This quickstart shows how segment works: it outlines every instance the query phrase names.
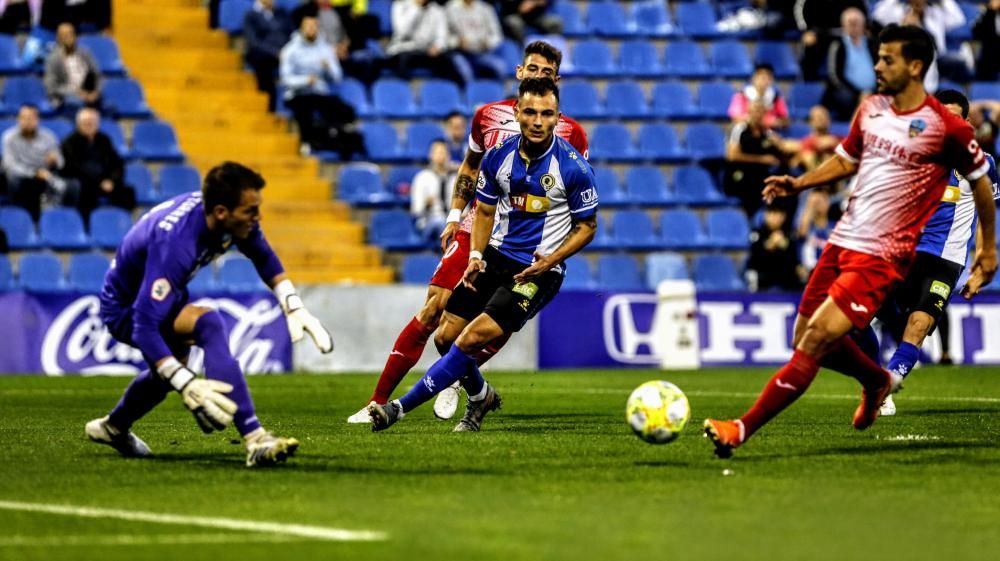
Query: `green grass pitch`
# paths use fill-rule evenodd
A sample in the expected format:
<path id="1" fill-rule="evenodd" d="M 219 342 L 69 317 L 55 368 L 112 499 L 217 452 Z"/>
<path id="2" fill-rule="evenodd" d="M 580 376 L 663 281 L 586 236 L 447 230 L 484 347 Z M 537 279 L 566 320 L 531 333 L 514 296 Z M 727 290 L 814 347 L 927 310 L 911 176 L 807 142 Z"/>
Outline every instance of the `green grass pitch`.
<path id="1" fill-rule="evenodd" d="M 858 434 L 850 423 L 860 393 L 854 381 L 824 370 L 808 393 L 726 462 L 715 459 L 699 428 L 704 416 L 733 416 L 749 406 L 772 371 L 765 369 L 705 369 L 695 373 L 619 370 L 603 372 L 487 373 L 505 398 L 504 408 L 488 417 L 480 434 L 455 434 L 425 406 L 382 434 L 343 422 L 365 401 L 376 378 L 370 375 L 254 377 L 250 382 L 264 426 L 303 441 L 298 456 L 277 469 L 248 470 L 234 434 L 204 436 L 174 395 L 134 428 L 158 454 L 153 460 L 126 460 L 84 439 L 83 423 L 108 411 L 128 381 L 121 378 L 0 377 L 0 500 L 271 522 L 387 532 L 383 542 L 333 542 L 278 534 L 0 509 L 0 560 L 274 559 L 513 560 L 723 559 L 727 560 L 1000 559 L 1000 369 L 926 368 L 916 371 L 897 398 L 899 413 Z M 677 383 L 687 394 L 694 410 L 688 427 L 675 443 L 649 446 L 633 436 L 624 420 L 625 397 L 642 381 L 660 378 Z"/>

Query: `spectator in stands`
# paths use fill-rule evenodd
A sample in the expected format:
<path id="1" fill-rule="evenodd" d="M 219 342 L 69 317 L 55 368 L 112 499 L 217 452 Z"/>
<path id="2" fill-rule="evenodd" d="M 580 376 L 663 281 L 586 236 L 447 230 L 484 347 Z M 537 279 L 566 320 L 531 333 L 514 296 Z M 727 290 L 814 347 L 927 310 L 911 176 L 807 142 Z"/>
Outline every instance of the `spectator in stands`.
<path id="1" fill-rule="evenodd" d="M 501 44 L 503 37 L 497 13 L 493 6 L 482 0 L 450 0 L 445 8 L 450 34 L 450 46 L 456 49 L 458 68 L 463 77 L 463 82 L 469 83 L 476 77 L 495 79 L 502 79 L 505 75 L 507 66 L 504 60 L 493 53 Z"/>
<path id="2" fill-rule="evenodd" d="M 328 0 L 338 15 L 348 35 L 352 51 L 366 48 L 369 41 L 376 40 L 381 36 L 379 16 L 368 13 L 368 0 Z"/>
<path id="3" fill-rule="evenodd" d="M 815 266 L 833 228 L 835 221 L 831 215 L 831 197 L 827 189 L 816 189 L 810 191 L 799 219 L 798 236 L 801 241 L 801 264 L 805 273 L 811 272 Z"/>
<path id="4" fill-rule="evenodd" d="M 48 94 L 54 104 L 73 111 L 82 106 L 95 107 L 100 106 L 100 89 L 101 85 L 100 70 L 92 54 L 84 47 L 77 45 L 76 28 L 69 22 L 58 25 L 56 36 L 56 46 L 48 55 L 45 66 L 44 83 Z"/>
<path id="5" fill-rule="evenodd" d="M 990 0 L 986 5 L 984 10 L 979 16 L 972 29 L 974 39 L 980 43 L 980 53 L 976 62 L 975 79 L 981 81 L 992 81 L 997 80 L 1000 73 L 1000 59 L 997 55 L 1000 51 L 1000 0 Z"/>
<path id="6" fill-rule="evenodd" d="M 276 100 L 275 73 L 279 65 L 279 57 L 281 50 L 289 40 L 292 30 L 290 19 L 283 10 L 274 6 L 275 0 L 256 0 L 251 10 L 246 13 L 243 23 L 243 36 L 246 42 L 245 58 L 247 63 L 254 71 L 258 90 L 267 93 L 269 110 L 274 111 Z"/>
<path id="7" fill-rule="evenodd" d="M 24 105 L 18 110 L 17 125 L 4 132 L 2 138 L 2 166 L 5 173 L 11 202 L 28 210 L 37 222 L 43 201 L 70 206 L 76 204 L 79 188 L 75 181 L 68 181 L 56 175 L 56 171 L 62 168 L 64 161 L 55 135 L 49 130 L 39 126 L 39 109 L 32 105 Z"/>
<path id="8" fill-rule="evenodd" d="M 937 55 L 935 61 L 931 65 L 924 79 L 925 88 L 930 92 L 936 91 L 939 80 L 939 70 L 945 76 L 960 82 L 969 81 L 972 61 L 965 62 L 962 56 L 948 53 L 946 38 L 946 32 L 966 24 L 965 14 L 955 0 L 879 0 L 875 5 L 872 12 L 873 19 L 881 25 L 885 26 L 893 23 L 915 25 L 923 28 L 934 38 Z"/>
<path id="9" fill-rule="evenodd" d="M 996 141 L 1000 128 L 995 120 L 1000 117 L 1000 100 L 975 100 L 970 105 L 969 121 L 976 131 L 976 138 L 984 152 L 991 154 L 996 154 Z"/>
<path id="10" fill-rule="evenodd" d="M 878 41 L 867 33 L 865 14 L 856 8 L 849 8 L 841 14 L 841 36 L 831 42 L 827 55 L 828 78 L 822 102 L 832 113 L 838 121 L 849 121 L 861 98 L 875 90 L 875 80 L 874 65 L 877 60 Z"/>
<path id="11" fill-rule="evenodd" d="M 21 30 L 32 26 L 37 20 L 40 14 L 42 2 L 41 0 L 0 0 L 0 33 L 13 34 Z"/>
<path id="12" fill-rule="evenodd" d="M 316 17 L 319 23 L 320 33 L 324 40 L 332 46 L 340 63 L 345 76 L 351 76 L 367 84 L 371 83 L 378 78 L 378 71 L 375 54 L 363 49 L 359 49 L 352 43 L 349 32 L 345 27 L 338 13 L 331 4 L 330 0 L 307 0 L 292 12 L 292 20 L 295 28 L 300 28 L 303 17 Z"/>
<path id="13" fill-rule="evenodd" d="M 786 209 L 775 206 L 769 206 L 765 209 L 762 224 L 751 233 L 751 241 L 746 274 L 749 288 L 754 292 L 772 290 L 797 291 L 801 289 L 802 283 L 796 246 L 788 231 Z"/>
<path id="14" fill-rule="evenodd" d="M 531 28 L 546 34 L 560 34 L 562 30 L 562 21 L 558 16 L 548 13 L 548 9 L 553 2 L 549 0 L 501 0 L 499 10 L 504 33 L 519 43 L 523 43 L 526 36 Z"/>
<path id="15" fill-rule="evenodd" d="M 349 159 L 352 155 L 363 151 L 361 135 L 356 132 L 356 115 L 354 109 L 332 92 L 343 76 L 340 65 L 330 46 L 319 38 L 319 25 L 316 17 L 304 17 L 299 30 L 280 52 L 280 70 L 281 84 L 285 89 L 286 103 L 291 110 L 298 126 L 305 151 L 326 150 L 338 152 L 343 159 Z"/>
<path id="16" fill-rule="evenodd" d="M 814 169 L 834 155 L 837 145 L 841 142 L 841 138 L 829 131 L 831 121 L 829 112 L 821 104 L 811 107 L 809 114 L 809 123 L 811 130 L 807 136 L 803 138 L 796 149 L 791 151 L 795 154 L 792 162 L 793 166 L 800 165 L 807 171 Z M 789 151 L 787 146 L 784 150 Z"/>
<path id="17" fill-rule="evenodd" d="M 825 78 L 826 59 L 831 43 L 841 37 L 837 25 L 842 25 L 843 11 L 852 8 L 860 10 L 863 14 L 867 13 L 867 0 L 796 0 L 793 11 L 796 26 L 801 33 L 801 50 L 800 67 L 804 81 L 817 81 Z"/>
<path id="18" fill-rule="evenodd" d="M 764 124 L 769 128 L 783 128 L 789 124 L 789 112 L 785 101 L 781 93 L 774 84 L 774 71 L 772 65 L 765 63 L 760 63 L 755 66 L 750 82 L 742 90 L 735 93 L 728 109 L 729 116 L 735 122 L 745 121 L 748 117 L 750 105 L 756 102 L 762 103 L 765 109 Z"/>
<path id="19" fill-rule="evenodd" d="M 435 241 L 446 223 L 446 209 L 450 208 L 451 191 L 455 181 L 455 173 L 449 169 L 449 156 L 447 144 L 443 139 L 432 141 L 429 151 L 429 165 L 415 175 L 411 184 L 410 197 L 410 212 L 418 229 L 428 241 Z"/>
<path id="20" fill-rule="evenodd" d="M 763 204 L 762 193 L 764 179 L 787 160 L 788 156 L 781 148 L 781 140 L 765 122 L 766 107 L 763 101 L 755 101 L 750 103 L 747 121 L 737 123 L 733 128 L 727 148 L 724 188 L 727 194 L 740 199 L 743 209 L 751 220 Z M 796 199 L 792 196 L 778 200 L 776 204 L 783 204 L 794 207 Z"/>
<path id="21" fill-rule="evenodd" d="M 446 116 L 444 123 L 445 137 L 450 157 L 450 165 L 457 171 L 459 164 L 463 161 L 468 145 L 468 137 L 469 133 L 467 120 L 461 112 L 457 111 L 453 111 Z"/>
<path id="22" fill-rule="evenodd" d="M 92 210 L 105 200 L 111 205 L 130 210 L 136 207 L 135 191 L 124 183 L 124 161 L 116 150 L 110 137 L 99 130 L 100 122 L 100 113 L 92 108 L 82 108 L 76 116 L 76 130 L 63 141 L 61 148 L 65 163 L 62 173 L 65 177 L 75 179 L 80 185 L 78 208 L 86 221 Z"/>
<path id="23" fill-rule="evenodd" d="M 60 20 L 70 22 L 76 27 L 86 26 L 95 28 L 100 31 L 108 30 L 111 26 L 112 14 L 111 0 L 43 0 L 43 4 L 56 6 L 56 10 L 61 11 Z"/>
<path id="24" fill-rule="evenodd" d="M 438 4 L 429 0 L 398 0 L 392 4 L 392 38 L 386 49 L 388 57 L 387 66 L 400 76 L 406 79 L 412 78 L 414 69 L 421 68 L 430 70 L 435 76 L 455 81 L 461 84 L 465 82 L 456 62 L 457 54 L 447 49 L 449 44 L 447 17 L 443 8 Z"/>

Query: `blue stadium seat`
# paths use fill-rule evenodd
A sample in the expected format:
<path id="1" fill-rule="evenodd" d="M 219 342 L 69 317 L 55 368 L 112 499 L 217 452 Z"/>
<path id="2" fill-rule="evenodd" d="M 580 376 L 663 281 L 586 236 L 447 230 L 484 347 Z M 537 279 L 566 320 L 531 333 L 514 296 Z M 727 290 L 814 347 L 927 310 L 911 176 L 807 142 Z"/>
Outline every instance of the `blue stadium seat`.
<path id="1" fill-rule="evenodd" d="M 709 123 L 694 123 L 688 126 L 686 133 L 686 146 L 692 158 L 700 160 L 725 158 L 725 138 L 719 126 Z"/>
<path id="2" fill-rule="evenodd" d="M 741 291 L 745 289 L 744 284 L 737 273 L 736 268 L 732 260 L 725 255 L 711 254 L 695 256 L 693 267 L 693 279 L 698 290 L 709 291 Z"/>
<path id="3" fill-rule="evenodd" d="M 703 118 L 709 119 L 728 120 L 728 109 L 735 91 L 729 83 L 725 82 L 703 82 L 699 89 L 699 95 L 698 109 Z"/>
<path id="4" fill-rule="evenodd" d="M 562 19 L 563 27 L 563 35 L 570 37 L 577 37 L 586 36 L 591 33 L 584 24 L 582 17 L 575 3 L 570 0 L 561 0 L 555 3 L 554 11 Z"/>
<path id="5" fill-rule="evenodd" d="M 96 246 L 111 250 L 116 249 L 132 225 L 132 218 L 130 213 L 123 209 L 115 207 L 100 207 L 93 211 L 89 218 L 91 238 Z"/>
<path id="6" fill-rule="evenodd" d="M 403 165 L 401 166 L 394 166 L 389 169 L 385 185 L 386 190 L 389 194 L 400 198 L 401 203 L 409 201 L 409 194 L 412 181 L 421 168 L 413 165 Z"/>
<path id="7" fill-rule="evenodd" d="M 597 226 L 594 239 L 585 248 L 586 251 L 597 251 L 617 248 L 616 243 L 609 232 L 608 225 L 608 220 L 606 216 L 602 217 L 598 216 Z"/>
<path id="8" fill-rule="evenodd" d="M 338 198 L 354 206 L 384 206 L 394 202 L 394 198 L 387 193 L 383 186 L 380 170 L 377 165 L 370 163 L 352 163 L 341 167 L 338 183 Z"/>
<path id="9" fill-rule="evenodd" d="M 659 247 L 660 243 L 654 232 L 653 223 L 649 215 L 644 210 L 624 210 L 615 212 L 613 219 L 613 226 L 614 238 L 620 248 L 632 250 L 647 250 Z"/>
<path id="10" fill-rule="evenodd" d="M 801 139 L 810 134 L 811 132 L 811 128 L 807 123 L 801 122 L 791 122 L 782 134 L 782 136 L 791 139 Z"/>
<path id="11" fill-rule="evenodd" d="M 406 144 L 404 150 L 404 154 L 413 159 L 424 161 L 428 159 L 429 148 L 432 142 L 437 139 L 442 139 L 446 136 L 440 125 L 436 122 L 413 122 L 408 125 L 406 132 Z"/>
<path id="12" fill-rule="evenodd" d="M 75 127 L 69 120 L 61 118 L 52 118 L 50 119 L 44 119 L 39 123 L 40 127 L 48 130 L 53 133 L 60 142 L 72 133 Z"/>
<path id="13" fill-rule="evenodd" d="M 187 285 L 188 292 L 193 295 L 202 295 L 209 292 L 219 290 L 218 284 L 215 278 L 213 264 L 210 263 L 199 270 Z"/>
<path id="14" fill-rule="evenodd" d="M 127 72 L 121 58 L 117 44 L 112 38 L 104 35 L 94 34 L 89 35 L 81 35 L 78 40 L 79 45 L 89 50 L 94 57 L 103 75 L 108 76 L 122 76 Z"/>
<path id="15" fill-rule="evenodd" d="M 646 280 L 646 284 L 648 288 L 655 291 L 662 280 L 689 280 L 690 276 L 685 259 L 682 255 L 672 252 L 659 252 L 647 254 L 645 262 Z"/>
<path id="16" fill-rule="evenodd" d="M 560 91 L 560 108 L 562 112 L 576 119 L 595 119 L 604 117 L 607 113 L 600 101 L 598 93 L 594 85 L 590 82 L 579 80 L 568 80 L 561 83 Z"/>
<path id="17" fill-rule="evenodd" d="M 677 24 L 684 35 L 699 38 L 715 38 L 722 34 L 716 29 L 717 17 L 714 7 L 710 4 L 698 2 L 681 2 L 676 7 Z"/>
<path id="18" fill-rule="evenodd" d="M 638 119 L 648 117 L 649 109 L 643 90 L 638 83 L 631 81 L 619 81 L 608 84 L 606 92 L 607 106 L 607 112 L 610 117 L 628 119 Z"/>
<path id="19" fill-rule="evenodd" d="M 384 122 L 369 122 L 362 122 L 360 126 L 368 159 L 378 162 L 386 162 L 398 160 L 402 157 L 396 130 L 391 124 Z"/>
<path id="20" fill-rule="evenodd" d="M 969 92 L 969 98 L 974 101 L 987 100 L 1000 100 L 1000 83 L 994 82 L 973 82 L 970 87 Z"/>
<path id="21" fill-rule="evenodd" d="M 586 19 L 587 30 L 593 35 L 618 38 L 633 35 L 635 26 L 629 24 L 622 4 L 618 2 L 609 2 L 595 1 L 589 3 Z M 579 60 L 574 57 L 574 61 Z"/>
<path id="22" fill-rule="evenodd" d="M 36 105 L 42 117 L 48 117 L 54 114 L 54 109 L 50 103 L 43 83 L 39 78 L 32 76 L 8 77 L 4 82 L 3 91 L 3 102 L 5 109 L 8 113 L 15 114 L 22 105 L 27 104 Z"/>
<path id="23" fill-rule="evenodd" d="M 244 257 L 231 254 L 223 261 L 219 271 L 219 283 L 222 288 L 232 293 L 246 293 L 269 290 L 255 269 L 252 261 Z"/>
<path id="24" fill-rule="evenodd" d="M 572 257 L 564 264 L 566 273 L 560 290 L 592 290 L 596 288 L 596 284 L 590 262 L 585 257 Z"/>
<path id="25" fill-rule="evenodd" d="M 368 98 L 368 93 L 366 87 L 359 81 L 353 78 L 347 77 L 340 82 L 337 87 L 337 93 L 345 102 L 352 106 L 359 117 L 369 117 L 373 115 L 374 111 L 372 106 Z"/>
<path id="26" fill-rule="evenodd" d="M 0 293 L 12 291 L 14 288 L 14 277 L 11 263 L 7 255 L 0 255 Z"/>
<path id="27" fill-rule="evenodd" d="M 493 54 L 500 57 L 505 61 L 505 66 L 509 69 L 507 78 L 515 78 L 516 66 L 523 62 L 523 50 L 520 44 L 512 39 L 507 38 L 494 50 Z M 565 54 L 564 54 L 563 66 L 566 66 Z"/>
<path id="28" fill-rule="evenodd" d="M 456 84 L 451 81 L 436 79 L 427 79 L 422 82 L 420 89 L 420 105 L 418 110 L 420 115 L 441 118 L 454 111 L 467 113 L 467 105 L 463 99 L 463 95 Z"/>
<path id="29" fill-rule="evenodd" d="M 706 224 L 709 244 L 715 248 L 722 249 L 745 250 L 749 248 L 750 240 L 750 230 L 746 216 L 742 210 L 729 208 L 709 210 L 706 215 Z"/>
<path id="30" fill-rule="evenodd" d="M 420 237 L 415 230 L 412 219 L 406 211 L 398 210 L 381 210 L 373 212 L 369 228 L 369 241 L 378 246 L 391 251 L 397 251 L 418 250 L 428 247 L 429 243 Z"/>
<path id="31" fill-rule="evenodd" d="M 152 175 L 146 165 L 140 162 L 133 162 L 126 165 L 125 172 L 125 183 L 133 187 L 136 192 L 137 204 L 145 206 L 149 206 L 157 204 L 163 200 L 163 199 L 155 189 Z"/>
<path id="32" fill-rule="evenodd" d="M 28 253 L 21 256 L 18 266 L 19 286 L 27 291 L 48 292 L 60 292 L 66 290 L 66 284 L 62 264 L 58 257 L 51 253 Z"/>
<path id="33" fill-rule="evenodd" d="M 376 81 L 372 87 L 373 110 L 375 114 L 383 117 L 404 118 L 420 116 L 413 95 L 409 82 L 394 78 L 383 78 Z"/>
<path id="34" fill-rule="evenodd" d="M 795 79 L 799 74 L 799 65 L 794 53 L 789 43 L 781 41 L 760 41 L 757 45 L 757 50 L 755 60 L 758 63 L 768 63 L 772 65 L 774 69 L 774 74 L 777 79 Z"/>
<path id="35" fill-rule="evenodd" d="M 969 41 L 973 39 L 972 32 L 972 28 L 974 24 L 979 17 L 983 4 L 974 2 L 963 1 L 958 3 L 966 19 L 965 24 L 956 28 L 947 31 L 947 40 L 949 47 L 954 43 L 959 44 L 965 41 Z M 939 91 L 943 88 L 939 87 Z"/>
<path id="36" fill-rule="evenodd" d="M 168 199 L 195 191 L 199 191 L 201 187 L 201 179 L 198 172 L 194 167 L 184 164 L 170 164 L 162 167 L 159 174 L 159 191 L 164 198 Z"/>
<path id="37" fill-rule="evenodd" d="M 42 244 L 59 250 L 75 250 L 90 249 L 91 241 L 86 233 L 83 221 L 79 213 L 75 208 L 63 207 L 58 207 L 43 210 L 39 222 L 39 234 Z"/>
<path id="38" fill-rule="evenodd" d="M 103 103 L 106 110 L 119 118 L 144 119 L 151 117 L 152 113 L 145 99 L 141 85 L 135 80 L 127 78 L 112 78 L 104 81 L 102 88 Z"/>
<path id="39" fill-rule="evenodd" d="M 638 130 L 638 150 L 641 158 L 658 162 L 671 163 L 685 161 L 690 157 L 683 148 L 677 138 L 676 132 L 671 124 L 653 123 L 651 124 L 643 124 Z"/>
<path id="40" fill-rule="evenodd" d="M 622 162 L 635 161 L 638 157 L 637 151 L 634 145 L 628 128 L 624 125 L 604 123 L 596 125 L 590 138 L 589 155 L 592 160 L 602 160 Z"/>
<path id="41" fill-rule="evenodd" d="M 663 76 L 666 71 L 660 59 L 656 46 L 651 42 L 640 39 L 624 40 L 619 47 L 619 66 L 623 75 L 648 78 Z"/>
<path id="42" fill-rule="evenodd" d="M 408 284 L 413 284 L 426 285 L 431 279 L 441 258 L 437 255 L 431 254 L 404 255 L 400 275 L 400 282 Z"/>
<path id="43" fill-rule="evenodd" d="M 659 206 L 671 204 L 673 198 L 669 190 L 666 179 L 658 167 L 650 165 L 643 165 L 633 167 L 627 170 L 625 176 L 625 185 L 628 199 L 635 204 L 643 206 Z M 617 220 L 614 224 L 616 237 L 617 235 Z"/>
<path id="44" fill-rule="evenodd" d="M 253 6 L 252 0 L 221 0 L 219 7 L 219 27 L 230 35 L 240 35 L 242 32 L 242 27 L 245 15 Z"/>
<path id="45" fill-rule="evenodd" d="M 615 76 L 621 73 L 613 61 L 611 50 L 607 43 L 601 40 L 584 40 L 576 43 L 572 50 L 573 70 L 574 75 L 593 78 Z M 612 5 L 594 2 L 590 6 L 605 5 Z"/>
<path id="46" fill-rule="evenodd" d="M 595 179 L 599 194 L 600 204 L 602 208 L 610 208 L 626 206 L 630 206 L 634 204 L 628 197 L 622 188 L 617 174 L 614 170 L 607 166 L 599 166 L 594 169 Z"/>
<path id="47" fill-rule="evenodd" d="M 99 127 L 99 130 L 110 137 L 112 144 L 123 159 L 127 159 L 131 157 L 132 153 L 125 140 L 125 136 L 120 124 L 116 121 L 111 119 L 101 119 Z"/>
<path id="48" fill-rule="evenodd" d="M 717 76 L 729 78 L 746 78 L 752 73 L 753 67 L 748 50 L 743 43 L 735 40 L 723 40 L 712 43 L 711 50 L 712 65 Z"/>
<path id="49" fill-rule="evenodd" d="M 498 80 L 474 80 L 466 87 L 466 94 L 468 103 L 471 110 L 475 111 L 479 106 L 504 99 L 506 96 L 503 83 Z"/>
<path id="50" fill-rule="evenodd" d="M 666 2 L 661 0 L 647 0 L 632 2 L 631 21 L 635 22 L 635 34 L 653 38 L 665 38 L 671 36 L 675 30 Z"/>
<path id="51" fill-rule="evenodd" d="M 13 206 L 0 207 L 0 227 L 5 231 L 10 249 L 19 250 L 32 249 L 39 247 L 39 240 L 32 217 L 24 208 Z"/>
<path id="52" fill-rule="evenodd" d="M 671 80 L 656 83 L 652 91 L 651 114 L 657 118 L 678 119 L 699 118 L 700 114 L 692 99 L 690 91 L 687 85 L 679 81 Z"/>
<path id="53" fill-rule="evenodd" d="M 379 20 L 379 31 L 382 36 L 388 36 L 392 34 L 391 13 L 391 8 L 392 0 L 369 0 L 368 5 L 368 13 L 377 16 Z"/>
<path id="54" fill-rule="evenodd" d="M 682 166 L 675 170 L 673 185 L 675 198 L 678 203 L 689 205 L 698 205 L 702 206 L 727 204 L 727 200 L 718 190 L 709 172 L 699 166 Z"/>
<path id="55" fill-rule="evenodd" d="M 644 286 L 638 263 L 632 256 L 625 254 L 613 254 L 609 255 L 601 255 L 598 259 L 597 281 L 599 288 L 603 289 L 621 291 L 642 290 Z"/>
<path id="56" fill-rule="evenodd" d="M 824 90 L 824 84 L 819 82 L 796 82 L 791 85 L 788 97 L 789 112 L 792 119 L 808 119 L 809 112 L 812 107 L 820 104 Z"/>
<path id="57" fill-rule="evenodd" d="M 707 78 L 713 74 L 706 60 L 702 48 L 695 42 L 688 40 L 680 40 L 668 43 L 665 50 L 665 71 L 669 76 L 684 78 Z"/>
<path id="58" fill-rule="evenodd" d="M 110 266 L 110 260 L 104 255 L 97 253 L 84 253 L 71 255 L 68 266 L 68 287 L 72 289 L 93 294 L 100 293 L 104 283 L 104 277 Z"/>
<path id="59" fill-rule="evenodd" d="M 15 36 L 8 34 L 0 34 L 0 74 L 16 74 L 24 72 L 20 59 L 20 51 Z"/>
<path id="60" fill-rule="evenodd" d="M 184 155 L 179 148 L 176 136 L 172 127 L 168 123 L 156 121 L 143 121 L 137 123 L 133 130 L 132 151 L 135 156 L 145 160 L 168 161 L 180 162 L 184 160 Z"/>
<path id="61" fill-rule="evenodd" d="M 700 249 L 705 247 L 705 238 L 701 221 L 693 211 L 686 209 L 670 209 L 662 212 L 660 216 L 660 232 L 664 247 L 672 249 Z"/>

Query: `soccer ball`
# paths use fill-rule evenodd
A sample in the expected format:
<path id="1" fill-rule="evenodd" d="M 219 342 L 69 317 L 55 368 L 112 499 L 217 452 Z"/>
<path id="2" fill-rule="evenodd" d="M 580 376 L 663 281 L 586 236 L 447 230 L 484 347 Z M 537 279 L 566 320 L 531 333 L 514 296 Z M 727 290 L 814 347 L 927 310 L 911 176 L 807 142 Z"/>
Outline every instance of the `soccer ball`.
<path id="1" fill-rule="evenodd" d="M 687 398 L 679 388 L 670 382 L 662 381 L 648 381 L 636 388 L 629 397 L 626 407 L 626 420 L 633 431 L 640 439 L 652 444 L 662 444 L 672 442 L 680 433 L 690 418 L 690 408 Z"/>

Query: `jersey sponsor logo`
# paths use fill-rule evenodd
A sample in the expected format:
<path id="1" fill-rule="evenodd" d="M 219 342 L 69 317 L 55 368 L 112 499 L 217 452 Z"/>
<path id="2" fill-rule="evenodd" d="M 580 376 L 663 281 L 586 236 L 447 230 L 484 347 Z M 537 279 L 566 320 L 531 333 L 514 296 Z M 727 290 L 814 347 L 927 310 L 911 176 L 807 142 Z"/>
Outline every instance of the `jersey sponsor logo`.
<path id="1" fill-rule="evenodd" d="M 881 117 L 884 114 L 880 112 L 877 113 L 870 114 L 867 116 L 871 119 L 873 119 Z"/>
<path id="2" fill-rule="evenodd" d="M 913 138 L 917 136 L 923 132 L 927 128 L 927 124 L 924 120 L 920 119 L 915 119 L 910 122 L 908 131 L 909 137 Z"/>
<path id="3" fill-rule="evenodd" d="M 551 174 L 547 173 L 542 175 L 539 182 L 545 191 L 547 191 L 553 187 L 554 187 L 556 182 L 555 177 Z"/>
<path id="4" fill-rule="evenodd" d="M 156 301 L 161 302 L 165 300 L 169 295 L 171 291 L 171 286 L 169 282 L 166 278 L 158 278 L 152 283 L 151 292 L 151 298 Z"/>
<path id="5" fill-rule="evenodd" d="M 581 200 L 584 204 L 590 204 L 596 201 L 598 197 L 595 189 L 592 187 L 581 192 L 580 196 Z"/>
<path id="6" fill-rule="evenodd" d="M 512 288 L 512 292 L 524 296 L 527 300 L 531 300 L 538 293 L 538 285 L 534 283 L 529 282 L 527 283 L 518 283 Z"/>
<path id="7" fill-rule="evenodd" d="M 957 186 L 948 186 L 943 193 L 941 200 L 943 202 L 955 203 L 959 201 L 961 194 L 961 189 Z"/>
<path id="8" fill-rule="evenodd" d="M 939 296 L 945 300 L 947 300 L 951 293 L 951 289 L 947 283 L 939 281 L 934 280 L 929 288 L 929 292 Z"/>
<path id="9" fill-rule="evenodd" d="M 511 205 L 514 209 L 529 213 L 544 213 L 551 209 L 551 201 L 546 197 L 541 197 L 529 194 L 523 195 L 510 195 Z"/>

